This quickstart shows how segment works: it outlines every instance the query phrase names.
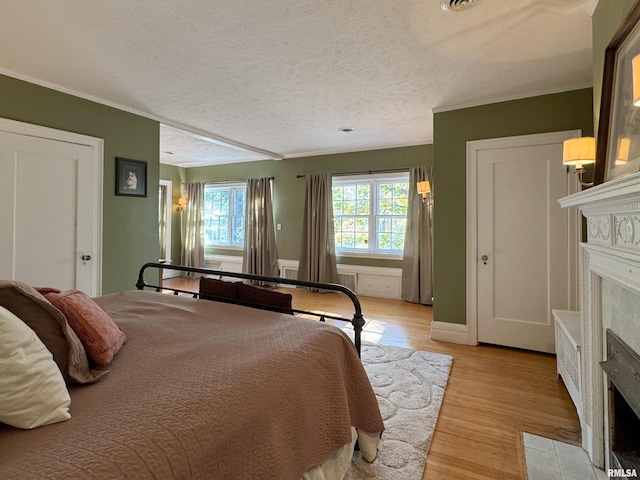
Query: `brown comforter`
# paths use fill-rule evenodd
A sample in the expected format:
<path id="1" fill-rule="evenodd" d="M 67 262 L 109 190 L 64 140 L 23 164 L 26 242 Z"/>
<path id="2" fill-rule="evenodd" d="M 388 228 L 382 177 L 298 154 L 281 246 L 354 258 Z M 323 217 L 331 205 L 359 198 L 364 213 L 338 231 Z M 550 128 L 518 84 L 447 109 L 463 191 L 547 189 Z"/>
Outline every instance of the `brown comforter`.
<path id="1" fill-rule="evenodd" d="M 71 388 L 71 420 L 25 432 L 0 424 L 0 479 L 106 479 L 115 478 L 148 479 L 258 479 L 297 480 L 306 469 L 325 461 L 334 450 L 351 441 L 350 425 L 368 432 L 380 432 L 383 426 L 375 395 L 349 338 L 334 327 L 281 314 L 210 301 L 137 291 L 106 295 L 96 300 L 125 331 L 128 340 L 109 367 L 111 372 L 99 383 Z"/>

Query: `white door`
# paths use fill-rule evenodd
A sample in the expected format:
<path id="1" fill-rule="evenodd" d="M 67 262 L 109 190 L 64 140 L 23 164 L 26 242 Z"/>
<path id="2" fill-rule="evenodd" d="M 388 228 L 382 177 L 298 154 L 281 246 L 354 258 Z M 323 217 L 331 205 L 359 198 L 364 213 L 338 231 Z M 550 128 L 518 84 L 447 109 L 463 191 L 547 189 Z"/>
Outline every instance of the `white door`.
<path id="1" fill-rule="evenodd" d="M 576 297 L 576 252 L 572 245 L 576 244 L 577 218 L 566 209 L 561 209 L 557 200 L 576 190 L 575 174 L 569 173 L 562 163 L 562 140 L 576 135 L 571 132 L 557 133 L 472 142 L 469 161 L 475 164 L 475 247 L 471 261 L 475 263 L 475 274 L 469 287 L 476 290 L 477 341 L 544 352 L 554 352 L 554 329 L 552 309 L 575 309 Z"/>
<path id="2" fill-rule="evenodd" d="M 62 289 L 79 289 L 92 296 L 100 294 L 100 242 L 99 235 L 101 187 L 101 171 L 101 162 L 97 162 L 93 146 L 4 131 L 0 131 L 0 223 L 3 227 L 0 231 L 0 278 L 20 280 L 35 286 L 47 286 Z"/>

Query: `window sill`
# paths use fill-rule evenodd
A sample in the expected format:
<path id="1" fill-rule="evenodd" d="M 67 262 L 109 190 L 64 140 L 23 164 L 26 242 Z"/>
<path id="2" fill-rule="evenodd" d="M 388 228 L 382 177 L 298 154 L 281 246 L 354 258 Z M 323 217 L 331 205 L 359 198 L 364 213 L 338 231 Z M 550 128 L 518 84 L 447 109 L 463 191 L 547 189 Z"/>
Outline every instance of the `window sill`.
<path id="1" fill-rule="evenodd" d="M 205 245 L 205 248 L 211 250 L 222 250 L 229 251 L 233 250 L 236 251 L 241 251 L 245 248 L 242 246 L 238 246 L 218 245 Z"/>
<path id="2" fill-rule="evenodd" d="M 383 260 L 403 260 L 403 254 L 391 254 L 364 252 L 337 252 L 336 257 L 340 258 L 344 257 L 349 258 L 363 258 Z"/>

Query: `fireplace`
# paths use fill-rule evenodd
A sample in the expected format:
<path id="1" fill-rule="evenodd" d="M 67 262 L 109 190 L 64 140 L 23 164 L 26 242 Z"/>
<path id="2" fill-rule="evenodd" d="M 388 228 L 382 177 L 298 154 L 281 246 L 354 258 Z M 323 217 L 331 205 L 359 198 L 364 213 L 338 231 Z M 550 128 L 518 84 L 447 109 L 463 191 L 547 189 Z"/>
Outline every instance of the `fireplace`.
<path id="1" fill-rule="evenodd" d="M 607 359 L 601 365 L 607 376 L 608 383 L 609 453 L 609 460 L 610 468 L 628 471 L 640 472 L 640 356 L 608 328 L 606 332 L 607 350 Z"/>
<path id="2" fill-rule="evenodd" d="M 629 469 L 640 476 L 638 458 L 640 430 L 640 369 L 638 359 L 640 355 L 640 173 L 636 173 L 602 184 L 559 200 L 563 207 L 577 207 L 586 219 L 586 242 L 581 244 L 578 262 L 580 293 L 579 309 L 580 323 L 580 404 L 577 408 L 582 430 L 582 445 L 596 466 L 619 473 Z"/>

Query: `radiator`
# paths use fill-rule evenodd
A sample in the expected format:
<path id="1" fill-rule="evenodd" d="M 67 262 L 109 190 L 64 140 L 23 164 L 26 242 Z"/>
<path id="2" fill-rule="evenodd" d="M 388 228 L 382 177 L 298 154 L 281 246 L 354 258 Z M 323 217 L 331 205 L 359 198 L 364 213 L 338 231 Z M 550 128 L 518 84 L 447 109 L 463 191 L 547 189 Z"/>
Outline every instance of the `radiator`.
<path id="1" fill-rule="evenodd" d="M 357 293 L 357 274 L 353 273 L 345 273 L 343 274 L 338 274 L 338 284 L 342 285 Z M 297 279 L 298 273 L 298 269 L 291 267 L 282 267 L 282 274 L 283 278 L 290 279 Z"/>

